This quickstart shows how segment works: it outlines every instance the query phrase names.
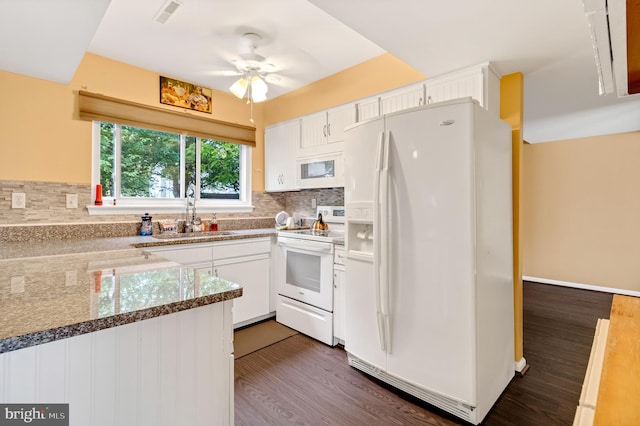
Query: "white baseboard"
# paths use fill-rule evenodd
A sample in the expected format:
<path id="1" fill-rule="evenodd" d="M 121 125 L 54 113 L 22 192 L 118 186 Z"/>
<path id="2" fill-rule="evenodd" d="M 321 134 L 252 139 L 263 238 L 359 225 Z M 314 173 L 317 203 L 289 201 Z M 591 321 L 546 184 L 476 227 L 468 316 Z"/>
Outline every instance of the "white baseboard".
<path id="1" fill-rule="evenodd" d="M 608 287 L 577 283 L 556 280 L 536 277 L 522 276 L 523 281 L 529 281 L 541 283 L 545 284 L 549 284 L 567 287 L 597 291 L 618 294 L 631 296 L 640 297 L 640 291 L 634 291 L 614 288 Z"/>

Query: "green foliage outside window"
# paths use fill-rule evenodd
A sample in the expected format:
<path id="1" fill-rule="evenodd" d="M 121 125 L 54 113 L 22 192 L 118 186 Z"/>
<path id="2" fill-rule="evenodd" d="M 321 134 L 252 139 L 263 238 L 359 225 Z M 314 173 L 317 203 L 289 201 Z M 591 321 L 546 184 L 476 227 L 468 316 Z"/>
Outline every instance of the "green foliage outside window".
<path id="1" fill-rule="evenodd" d="M 180 135 L 126 126 L 120 126 L 120 196 L 127 197 L 179 198 L 185 194 L 180 185 Z M 200 198 L 239 198 L 240 184 L 240 145 L 213 140 L 201 139 L 200 144 Z M 101 123 L 100 181 L 103 187 L 103 196 L 114 196 L 115 159 L 116 125 L 109 123 Z M 197 138 L 188 136 L 185 139 L 185 166 L 186 186 L 196 182 L 196 152 Z"/>

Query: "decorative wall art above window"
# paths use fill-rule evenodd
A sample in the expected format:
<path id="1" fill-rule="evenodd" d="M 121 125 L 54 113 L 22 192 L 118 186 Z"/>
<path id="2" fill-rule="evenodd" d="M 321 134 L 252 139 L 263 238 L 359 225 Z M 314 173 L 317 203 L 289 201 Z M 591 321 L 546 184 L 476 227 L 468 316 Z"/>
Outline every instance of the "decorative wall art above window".
<path id="1" fill-rule="evenodd" d="M 203 112 L 212 113 L 212 89 L 166 77 L 160 76 L 160 103 Z"/>

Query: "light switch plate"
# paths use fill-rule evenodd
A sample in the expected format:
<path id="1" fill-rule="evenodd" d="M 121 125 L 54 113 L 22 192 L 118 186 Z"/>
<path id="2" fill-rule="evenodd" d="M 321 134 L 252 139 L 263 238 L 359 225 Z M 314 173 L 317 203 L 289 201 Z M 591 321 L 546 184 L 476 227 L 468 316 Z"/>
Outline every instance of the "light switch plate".
<path id="1" fill-rule="evenodd" d="M 78 208 L 78 195 L 76 194 L 66 194 L 66 208 L 69 209 L 73 209 Z"/>
<path id="2" fill-rule="evenodd" d="M 10 282 L 10 292 L 13 293 L 23 293 L 25 290 L 25 277 L 23 276 L 12 276 Z"/>
<path id="3" fill-rule="evenodd" d="M 77 285 L 77 271 L 75 270 L 67 270 L 69 271 L 65 271 L 65 285 L 68 286 L 73 286 Z"/>
<path id="4" fill-rule="evenodd" d="M 26 208 L 26 194 L 24 193 L 13 192 L 12 195 L 12 202 L 11 207 L 14 209 L 22 209 Z"/>

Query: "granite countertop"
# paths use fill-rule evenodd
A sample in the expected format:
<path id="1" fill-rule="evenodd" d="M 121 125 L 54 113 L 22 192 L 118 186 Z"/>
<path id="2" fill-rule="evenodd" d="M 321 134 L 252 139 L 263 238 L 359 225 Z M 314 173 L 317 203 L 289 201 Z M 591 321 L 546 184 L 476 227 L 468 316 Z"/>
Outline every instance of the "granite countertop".
<path id="1" fill-rule="evenodd" d="M 182 238 L 161 239 L 147 236 L 48 241 L 24 243 L 8 243 L 0 245 L 0 353 L 6 352 L 172 313 L 242 296 L 242 289 L 240 285 L 142 251 L 143 247 L 263 237 L 275 235 L 275 229 L 251 229 L 225 234 L 191 236 Z"/>
<path id="2" fill-rule="evenodd" d="M 74 239 L 64 240 L 51 240 L 32 242 L 12 242 L 0 244 L 0 260 L 39 257 L 57 255 L 83 253 L 97 253 L 117 250 L 167 245 L 186 244 L 273 236 L 277 233 L 273 227 L 263 229 L 253 229 L 230 231 L 215 233 L 207 232 L 192 234 L 179 234 L 175 237 L 167 238 L 163 235 L 104 238 Z"/>

